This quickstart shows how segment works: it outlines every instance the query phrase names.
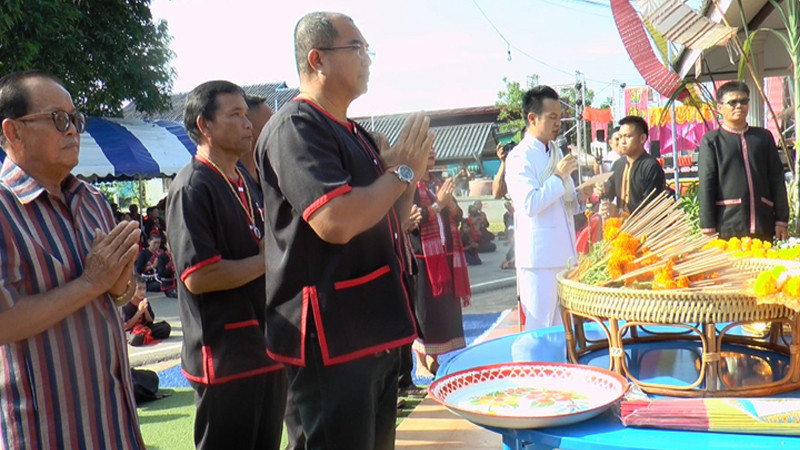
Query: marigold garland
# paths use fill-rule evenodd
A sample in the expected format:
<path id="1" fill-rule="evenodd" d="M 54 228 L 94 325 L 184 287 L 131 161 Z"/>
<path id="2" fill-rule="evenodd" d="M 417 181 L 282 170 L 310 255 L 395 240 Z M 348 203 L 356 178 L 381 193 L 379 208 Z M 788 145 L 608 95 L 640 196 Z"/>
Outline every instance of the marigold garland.
<path id="1" fill-rule="evenodd" d="M 637 209 L 636 214 L 603 220 L 602 228 L 603 241 L 594 244 L 589 252 L 581 257 L 575 268 L 568 273 L 567 277 L 585 284 L 600 286 L 630 286 L 641 289 L 703 289 L 720 287 L 731 288 L 742 287 L 731 268 L 731 257 L 716 248 L 702 249 L 713 238 L 692 234 L 692 225 L 685 213 L 679 209 L 673 197 L 663 192 L 650 199 L 645 207 Z"/>
<path id="2" fill-rule="evenodd" d="M 727 240 L 719 239 L 715 239 L 706 245 L 703 249 L 714 248 L 718 248 L 727 252 L 736 258 L 759 258 L 782 259 L 795 259 L 800 253 L 800 247 L 796 247 L 796 250 L 787 251 L 791 249 L 774 249 L 771 242 L 749 237 L 739 238 L 734 237 Z"/>

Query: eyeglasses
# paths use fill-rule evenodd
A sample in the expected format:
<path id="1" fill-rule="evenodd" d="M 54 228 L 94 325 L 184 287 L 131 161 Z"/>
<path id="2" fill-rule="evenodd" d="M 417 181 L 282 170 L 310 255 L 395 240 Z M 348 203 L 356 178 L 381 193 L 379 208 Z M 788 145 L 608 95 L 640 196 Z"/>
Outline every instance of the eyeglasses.
<path id="1" fill-rule="evenodd" d="M 52 121 L 57 131 L 65 133 L 69 130 L 71 125 L 73 125 L 78 133 L 85 132 L 87 119 L 83 113 L 79 112 L 72 114 L 62 110 L 57 110 L 52 112 L 35 113 L 15 119 L 22 122 L 44 120 L 50 118 Z"/>
<path id="2" fill-rule="evenodd" d="M 353 44 L 355 45 L 339 46 L 333 47 L 319 48 L 316 50 L 325 51 L 332 51 L 345 49 L 356 50 L 358 57 L 362 58 L 365 56 L 369 57 L 370 61 L 375 59 L 375 51 L 363 46 L 359 44 Z"/>
<path id="3" fill-rule="evenodd" d="M 749 98 L 743 98 L 741 99 L 732 99 L 722 103 L 726 105 L 727 105 L 733 108 L 734 108 L 738 105 L 746 106 L 749 104 L 750 100 Z"/>

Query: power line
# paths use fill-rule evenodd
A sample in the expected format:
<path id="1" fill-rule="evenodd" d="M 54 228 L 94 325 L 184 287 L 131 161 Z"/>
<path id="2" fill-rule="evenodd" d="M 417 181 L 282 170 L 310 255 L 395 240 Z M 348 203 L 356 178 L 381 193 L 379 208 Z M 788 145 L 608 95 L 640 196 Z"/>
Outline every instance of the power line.
<path id="1" fill-rule="evenodd" d="M 489 18 L 478 4 L 476 0 L 473 0 L 473 3 L 477 8 L 490 25 L 497 33 L 505 43 L 509 46 L 511 46 L 510 42 L 508 41 L 502 33 L 494 24 Z"/>
<path id="2" fill-rule="evenodd" d="M 574 72 L 568 71 L 552 65 L 529 54 L 509 41 L 492 21 L 478 4 L 476 0 L 472 0 L 473 3 L 485 19 L 506 44 L 509 49 L 508 51 L 509 61 L 511 58 L 511 54 L 510 50 L 512 48 L 521 54 L 540 64 L 553 70 L 570 76 L 575 76 Z M 585 77 L 586 80 L 598 83 L 609 83 L 608 81 L 592 79 L 592 78 Z M 592 1 L 590 0 L 573 0 L 576 1 Z"/>
<path id="3" fill-rule="evenodd" d="M 538 2 L 542 3 L 547 6 L 556 7 L 574 12 L 578 12 L 584 14 L 605 19 L 609 19 L 611 18 L 610 14 L 602 14 L 584 9 L 579 8 L 575 8 L 570 1 L 566 1 L 563 3 L 570 3 L 568 4 L 563 4 L 560 2 L 555 2 L 551 0 L 538 0 Z"/>
<path id="4" fill-rule="evenodd" d="M 566 1 L 574 3 L 584 4 L 594 6 L 607 8 L 611 8 L 609 3 L 604 3 L 599 1 L 591 0 L 566 0 Z"/>

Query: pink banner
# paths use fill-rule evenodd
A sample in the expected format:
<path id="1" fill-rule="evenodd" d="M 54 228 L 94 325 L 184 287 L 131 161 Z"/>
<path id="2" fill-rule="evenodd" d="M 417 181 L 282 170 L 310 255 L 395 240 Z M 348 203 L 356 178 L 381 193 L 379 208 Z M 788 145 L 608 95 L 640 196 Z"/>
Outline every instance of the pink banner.
<path id="1" fill-rule="evenodd" d="M 679 150 L 692 150 L 698 148 L 702 136 L 708 131 L 717 127 L 712 104 L 705 104 L 698 107 L 686 105 L 675 106 L 676 118 L 676 132 Z M 650 126 L 650 140 L 660 142 L 661 154 L 672 154 L 674 143 L 672 135 L 672 116 L 670 110 L 666 110 L 662 107 L 653 107 L 648 110 L 648 122 Z"/>
<path id="2" fill-rule="evenodd" d="M 649 88 L 645 87 L 640 87 L 636 88 L 626 88 L 624 91 L 624 106 L 625 116 L 634 115 L 642 117 L 646 119 L 647 118 L 649 95 Z"/>
<path id="3" fill-rule="evenodd" d="M 716 122 L 712 121 L 707 124 L 697 122 L 678 124 L 676 127 L 676 132 L 678 143 L 678 149 L 684 151 L 698 148 L 702 137 L 708 130 L 716 128 Z M 651 140 L 660 142 L 660 150 L 662 155 L 668 154 L 672 154 L 674 144 L 671 125 L 668 124 L 660 127 L 651 126 L 649 136 Z"/>

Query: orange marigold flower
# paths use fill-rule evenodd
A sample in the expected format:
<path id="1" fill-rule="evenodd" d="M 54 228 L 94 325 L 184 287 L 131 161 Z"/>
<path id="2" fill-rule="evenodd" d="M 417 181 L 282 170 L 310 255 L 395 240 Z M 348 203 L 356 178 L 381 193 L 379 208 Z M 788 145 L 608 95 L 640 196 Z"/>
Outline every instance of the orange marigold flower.
<path id="1" fill-rule="evenodd" d="M 608 218 L 603 224 L 603 239 L 607 241 L 614 239 L 619 231 L 622 225 L 622 220 L 619 218 Z"/>

